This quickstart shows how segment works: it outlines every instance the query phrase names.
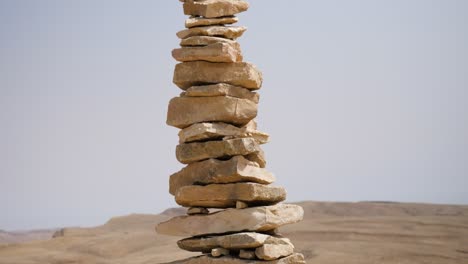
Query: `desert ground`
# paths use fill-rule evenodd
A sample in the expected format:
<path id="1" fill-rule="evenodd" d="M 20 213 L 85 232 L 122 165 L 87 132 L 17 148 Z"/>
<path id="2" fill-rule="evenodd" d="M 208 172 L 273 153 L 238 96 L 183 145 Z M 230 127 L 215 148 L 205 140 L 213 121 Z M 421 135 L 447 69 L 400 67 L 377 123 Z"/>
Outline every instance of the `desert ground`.
<path id="1" fill-rule="evenodd" d="M 334 264 L 374 264 L 378 263 L 407 264 L 429 263 L 468 264 L 468 206 L 374 202 L 345 203 L 327 202 L 300 202 L 306 212 L 304 222 L 282 228 L 281 232 L 292 240 L 298 251 L 306 255 L 307 263 Z M 72 264 L 76 263 L 97 264 L 146 264 L 165 263 L 195 255 L 178 249 L 176 245 L 177 238 L 155 234 L 154 227 L 158 222 L 166 220 L 175 215 L 184 214 L 184 209 L 169 209 L 158 215 L 143 215 L 137 214 L 113 218 L 104 225 L 92 228 L 66 228 L 58 230 L 44 230 L 15 234 L 0 231 L 0 264 Z"/>

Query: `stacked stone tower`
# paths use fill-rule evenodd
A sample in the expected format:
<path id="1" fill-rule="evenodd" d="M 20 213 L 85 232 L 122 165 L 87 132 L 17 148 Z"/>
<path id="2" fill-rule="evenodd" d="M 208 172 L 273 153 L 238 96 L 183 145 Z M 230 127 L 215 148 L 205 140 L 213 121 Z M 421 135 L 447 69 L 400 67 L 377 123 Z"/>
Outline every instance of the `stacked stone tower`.
<path id="1" fill-rule="evenodd" d="M 188 208 L 186 216 L 175 217 L 157 226 L 157 233 L 185 237 L 177 243 L 182 250 L 204 253 L 203 255 L 178 262 L 193 264 L 220 263 L 224 264 L 235 263 L 305 263 L 303 255 L 294 252 L 293 244 L 278 233 L 278 227 L 300 221 L 303 217 L 303 210 L 300 206 L 280 203 L 287 197 L 284 188 L 270 185 L 276 178 L 265 169 L 266 162 L 260 146 L 268 141 L 268 135 L 257 130 L 255 120 L 260 95 L 254 91 L 262 87 L 262 73 L 253 65 L 243 61 L 239 44 L 235 40 L 246 31 L 246 27 L 230 26 L 238 21 L 236 14 L 248 10 L 249 4 L 242 0 L 181 0 L 185 14 L 190 16 L 185 23 L 186 29 L 176 33 L 181 40 L 181 48 L 173 50 L 172 56 L 181 63 L 176 65 L 173 82 L 184 91 L 169 102 L 167 124 L 179 128 L 179 144 L 176 149 L 176 158 L 187 166 L 170 177 L 170 191 L 179 205 Z"/>

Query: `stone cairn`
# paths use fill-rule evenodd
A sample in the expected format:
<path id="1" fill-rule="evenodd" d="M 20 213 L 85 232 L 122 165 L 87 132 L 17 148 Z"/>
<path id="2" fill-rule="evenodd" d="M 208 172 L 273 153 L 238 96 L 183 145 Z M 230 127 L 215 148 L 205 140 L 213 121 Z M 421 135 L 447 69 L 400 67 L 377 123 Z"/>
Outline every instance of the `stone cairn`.
<path id="1" fill-rule="evenodd" d="M 276 178 L 265 169 L 266 162 L 260 146 L 268 141 L 269 136 L 257 130 L 256 118 L 259 94 L 253 91 L 260 89 L 262 82 L 262 73 L 253 65 L 243 61 L 239 45 L 235 40 L 246 31 L 246 27 L 224 26 L 236 23 L 238 19 L 235 15 L 248 9 L 249 4 L 242 0 L 181 0 L 185 14 L 190 16 L 185 23 L 186 29 L 176 33 L 181 40 L 181 48 L 173 50 L 172 55 L 180 63 L 176 65 L 173 82 L 184 91 L 169 102 L 167 124 L 179 128 L 179 144 L 176 149 L 177 160 L 188 166 L 170 176 L 170 191 L 179 205 L 188 208 L 187 215 L 175 217 L 158 225 L 155 230 L 161 234 L 188 237 L 177 242 L 182 250 L 204 253 L 200 256 L 174 262 L 193 264 L 220 263 L 272 263 L 276 264 L 305 263 L 303 255 L 294 252 L 294 247 L 290 240 L 281 236 L 277 228 L 284 225 L 302 221 L 304 211 L 300 206 L 280 203 L 286 199 L 286 192 L 284 188 L 270 185 Z"/>

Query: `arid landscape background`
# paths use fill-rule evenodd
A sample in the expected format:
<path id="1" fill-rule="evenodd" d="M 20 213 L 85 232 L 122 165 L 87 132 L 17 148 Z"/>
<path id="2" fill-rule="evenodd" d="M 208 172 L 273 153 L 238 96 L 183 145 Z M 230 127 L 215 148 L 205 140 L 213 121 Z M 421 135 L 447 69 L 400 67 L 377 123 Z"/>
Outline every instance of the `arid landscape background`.
<path id="1" fill-rule="evenodd" d="M 306 256 L 308 263 L 330 264 L 335 263 L 359 264 L 374 263 L 410 264 L 425 263 L 452 263 L 463 264 L 468 263 L 468 206 L 419 204 L 380 202 L 341 203 L 331 202 L 302 202 L 305 212 L 305 219 L 301 223 L 285 227 L 281 231 L 295 243 L 297 250 Z M 0 264 L 21 264 L 44 263 L 56 264 L 69 263 L 122 263 L 134 264 L 165 263 L 191 256 L 191 254 L 178 249 L 176 245 L 177 238 L 158 235 L 154 232 L 154 225 L 175 215 L 186 213 L 182 209 L 170 209 L 158 215 L 132 215 L 113 218 L 104 225 L 92 228 L 70 228 L 14 233 L 0 232 Z"/>

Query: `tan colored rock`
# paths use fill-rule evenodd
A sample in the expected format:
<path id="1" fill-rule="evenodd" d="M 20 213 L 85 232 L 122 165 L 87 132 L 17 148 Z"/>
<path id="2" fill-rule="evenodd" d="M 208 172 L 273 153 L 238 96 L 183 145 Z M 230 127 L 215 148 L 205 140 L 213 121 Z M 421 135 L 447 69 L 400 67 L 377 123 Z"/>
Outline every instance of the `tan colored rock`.
<path id="1" fill-rule="evenodd" d="M 192 17 L 188 18 L 185 22 L 185 26 L 188 28 L 196 27 L 201 26 L 222 25 L 229 24 L 233 24 L 237 22 L 238 22 L 238 18 L 234 16 L 230 16 L 226 17 L 214 18 Z"/>
<path id="2" fill-rule="evenodd" d="M 181 236 L 187 237 L 214 234 L 222 234 L 232 232 L 253 231 L 261 232 L 271 230 L 281 226 L 298 222 L 302 220 L 304 212 L 301 206 L 289 204 L 279 204 L 272 206 L 266 206 L 254 207 L 243 209 L 228 209 L 207 215 L 180 216 L 172 218 L 168 221 L 160 223 L 156 228 L 157 233 L 166 235 Z"/>
<path id="3" fill-rule="evenodd" d="M 215 236 L 205 237 L 189 238 L 178 241 L 177 243 L 180 248 L 187 251 L 196 252 L 204 252 L 212 250 L 214 248 L 220 247 L 232 250 L 241 249 L 254 249 L 264 245 L 265 241 L 270 237 L 263 234 L 251 232 L 245 232 L 243 233 L 238 233 L 229 235 Z"/>
<path id="4" fill-rule="evenodd" d="M 215 97 L 174 97 L 169 103 L 167 117 L 167 124 L 182 129 L 187 127 L 195 123 L 206 122 L 223 122 L 238 125 L 244 125 L 257 116 L 257 104 L 249 100 L 225 96 L 217 96 Z"/>
<path id="5" fill-rule="evenodd" d="M 173 82 L 182 89 L 185 90 L 193 86 L 217 83 L 225 83 L 242 87 L 254 90 L 260 88 L 262 84 L 262 74 L 254 65 L 245 62 L 227 63 L 216 63 L 201 61 L 195 61 L 191 62 L 185 62 L 177 64 L 175 68 Z"/>
<path id="6" fill-rule="evenodd" d="M 297 253 L 294 254 L 287 257 L 276 260 L 266 262 L 262 260 L 252 260 L 242 259 L 235 257 L 230 256 L 226 256 L 219 258 L 215 258 L 208 256 L 203 256 L 195 257 L 183 260 L 170 263 L 171 264 L 267 264 L 265 263 L 272 264 L 305 264 L 304 255 Z"/>
<path id="7" fill-rule="evenodd" d="M 194 185 L 182 187 L 177 192 L 175 196 L 176 202 L 180 205 L 186 207 L 197 207 L 220 208 L 235 208 L 237 201 L 241 200 L 250 206 L 271 205 L 284 201 L 286 197 L 286 190 L 282 187 L 252 183 L 234 183 L 232 184 L 212 184 L 204 186 Z"/>
<path id="8" fill-rule="evenodd" d="M 178 246 L 182 249 L 187 251 L 196 252 L 208 252 L 215 248 L 222 247 L 230 250 L 249 249 L 255 249 L 260 247 L 266 244 L 279 245 L 283 245 L 288 244 L 288 240 L 283 238 L 278 238 L 268 235 L 259 233 L 251 232 L 243 232 L 234 234 L 215 236 L 201 237 L 197 237 L 189 238 L 178 241 Z"/>
<path id="9" fill-rule="evenodd" d="M 255 250 L 255 254 L 259 259 L 266 260 L 274 260 L 291 255 L 294 251 L 294 248 L 290 245 L 277 245 L 265 244 Z"/>
<path id="10" fill-rule="evenodd" d="M 229 44 L 220 42 L 201 47 L 185 47 L 172 50 L 172 55 L 174 59 L 181 62 L 194 61 L 224 62 L 240 62 L 243 58 L 240 50 L 235 48 Z"/>
<path id="11" fill-rule="evenodd" d="M 246 11 L 249 7 L 248 2 L 241 0 L 204 0 L 200 1 L 188 0 L 183 3 L 184 15 L 201 16 L 207 18 L 214 18 L 230 16 Z"/>
<path id="12" fill-rule="evenodd" d="M 243 259 L 247 259 L 251 260 L 256 259 L 255 251 L 251 250 L 249 250 L 241 249 L 239 252 L 239 258 Z"/>
<path id="13" fill-rule="evenodd" d="M 249 204 L 245 202 L 241 201 L 236 201 L 236 203 L 235 208 L 238 209 L 244 209 L 249 207 Z"/>
<path id="14" fill-rule="evenodd" d="M 261 168 L 265 168 L 266 166 L 266 161 L 264 151 L 260 149 L 259 151 L 254 152 L 247 155 L 245 155 L 245 158 L 249 160 L 257 163 Z"/>
<path id="15" fill-rule="evenodd" d="M 180 39 L 184 39 L 189 37 L 198 36 L 209 36 L 220 37 L 229 39 L 234 40 L 242 36 L 247 29 L 246 27 L 230 26 L 206 26 L 204 27 L 197 27 L 186 29 L 180 31 L 176 34 Z"/>
<path id="16" fill-rule="evenodd" d="M 187 214 L 189 215 L 204 214 L 209 214 L 209 210 L 207 208 L 201 207 L 191 207 L 187 210 Z"/>
<path id="17" fill-rule="evenodd" d="M 269 135 L 265 133 L 245 127 L 240 128 L 226 123 L 214 122 L 216 123 L 197 123 L 183 129 L 179 131 L 179 143 L 186 143 L 198 141 L 214 140 L 219 139 L 228 139 L 246 137 L 251 137 L 255 139 L 258 144 L 263 144 L 267 143 L 269 139 Z"/>
<path id="18" fill-rule="evenodd" d="M 223 96 L 228 96 L 245 99 L 251 100 L 255 103 L 259 103 L 259 94 L 242 87 L 223 83 L 208 85 L 198 86 L 193 86 L 189 88 L 181 94 L 181 96 L 196 97 L 202 97 Z"/>
<path id="19" fill-rule="evenodd" d="M 230 255 L 230 251 L 226 249 L 222 248 L 215 248 L 211 250 L 211 256 L 215 257 L 228 256 Z"/>
<path id="20" fill-rule="evenodd" d="M 233 40 L 228 39 L 219 37 L 201 36 L 192 36 L 194 37 L 189 37 L 181 40 L 179 44 L 183 47 L 198 47 L 210 45 L 216 43 L 225 43 L 230 45 L 234 47 L 235 48 L 240 50 L 240 44 L 237 42 Z"/>
<path id="21" fill-rule="evenodd" d="M 260 169 L 256 163 L 246 160 L 243 156 L 235 156 L 228 160 L 209 159 L 204 161 L 192 163 L 188 165 L 180 171 L 170 176 L 170 193 L 174 195 L 181 187 L 197 184 L 205 185 L 212 184 L 221 184 L 241 182 L 254 182 L 264 184 L 269 184 L 275 182 L 275 177 L 265 169 L 261 168 Z"/>
<path id="22" fill-rule="evenodd" d="M 239 138 L 223 141 L 213 141 L 189 143 L 179 144 L 176 148 L 176 156 L 178 161 L 184 164 L 187 164 L 207 159 L 214 158 L 223 158 L 240 155 L 247 155 L 251 153 L 258 152 L 261 150 L 255 139 L 251 138 Z"/>
<path id="23" fill-rule="evenodd" d="M 244 128 L 248 130 L 257 130 L 257 124 L 256 120 L 252 119 L 254 120 L 252 120 L 248 123 L 241 128 Z"/>
<path id="24" fill-rule="evenodd" d="M 264 260 L 275 260 L 284 257 L 288 256 L 294 253 L 294 247 L 290 240 L 286 238 L 277 238 L 270 236 L 261 247 L 256 248 L 255 253 L 258 258 Z"/>

